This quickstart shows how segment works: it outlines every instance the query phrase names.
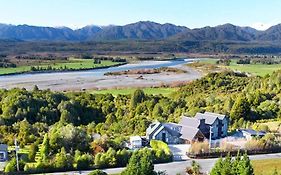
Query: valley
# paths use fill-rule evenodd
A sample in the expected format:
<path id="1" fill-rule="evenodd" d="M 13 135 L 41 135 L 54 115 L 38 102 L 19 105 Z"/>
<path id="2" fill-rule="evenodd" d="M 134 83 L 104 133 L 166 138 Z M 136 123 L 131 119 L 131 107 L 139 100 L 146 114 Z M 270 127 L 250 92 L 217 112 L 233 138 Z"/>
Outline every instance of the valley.
<path id="1" fill-rule="evenodd" d="M 0 80 L 0 87 L 10 89 L 14 87 L 19 87 L 23 88 L 32 89 L 36 85 L 41 89 L 49 89 L 57 91 L 84 90 L 124 88 L 132 87 L 136 88 L 139 87 L 158 87 L 170 85 L 173 86 L 177 86 L 190 81 L 197 79 L 201 77 L 201 73 L 191 68 L 182 65 L 193 61 L 193 59 L 189 60 L 187 59 L 185 60 L 157 61 L 143 61 L 136 63 L 127 64 L 122 66 L 100 69 L 83 71 L 71 72 L 40 73 L 2 76 Z M 128 70 L 161 68 L 162 67 L 175 67 L 178 69 L 183 70 L 182 73 L 165 72 L 154 74 L 141 74 L 125 75 L 107 76 L 103 75 L 108 72 L 115 72 Z"/>

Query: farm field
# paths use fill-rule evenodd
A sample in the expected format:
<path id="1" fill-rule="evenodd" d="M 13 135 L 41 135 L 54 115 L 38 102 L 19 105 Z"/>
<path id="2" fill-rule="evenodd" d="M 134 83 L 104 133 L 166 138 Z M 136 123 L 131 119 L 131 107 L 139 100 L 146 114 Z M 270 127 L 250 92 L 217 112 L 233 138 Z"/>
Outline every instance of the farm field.
<path id="1" fill-rule="evenodd" d="M 270 74 L 277 70 L 281 69 L 281 64 L 265 65 L 267 64 L 243 64 L 245 65 L 238 64 L 235 62 L 237 61 L 232 59 L 230 66 L 225 66 L 219 65 L 219 67 L 229 69 L 236 71 L 247 72 L 251 74 L 261 76 L 265 76 L 266 74 Z M 208 64 L 216 64 L 217 59 L 202 59 L 200 62 Z"/>
<path id="2" fill-rule="evenodd" d="M 251 161 L 254 169 L 254 174 L 257 175 L 271 175 L 275 173 L 272 173 L 276 170 L 278 173 L 279 175 L 281 172 L 281 159 L 268 159 L 264 160 L 255 160 Z"/>
<path id="3" fill-rule="evenodd" d="M 54 69 L 60 69 L 67 68 L 67 70 L 78 70 L 95 68 L 107 66 L 111 66 L 119 64 L 118 62 L 106 61 L 101 61 L 101 64 L 94 64 L 92 59 L 77 59 L 71 58 L 73 59 L 70 59 L 66 62 L 56 62 L 47 64 L 43 64 L 33 65 L 33 67 L 39 67 L 43 69 L 49 68 L 47 67 L 50 66 Z M 27 72 L 31 72 L 31 66 L 23 65 L 25 66 L 19 66 L 15 68 L 0 68 L 0 75 L 11 74 Z"/>
<path id="4" fill-rule="evenodd" d="M 99 90 L 89 91 L 93 94 L 105 94 L 109 93 L 115 96 L 120 95 L 126 95 L 131 94 L 138 88 L 127 88 L 123 89 L 113 89 Z M 169 95 L 177 90 L 177 88 L 144 88 L 142 89 L 146 94 L 151 95 L 158 95 L 162 94 L 164 96 L 169 96 Z"/>

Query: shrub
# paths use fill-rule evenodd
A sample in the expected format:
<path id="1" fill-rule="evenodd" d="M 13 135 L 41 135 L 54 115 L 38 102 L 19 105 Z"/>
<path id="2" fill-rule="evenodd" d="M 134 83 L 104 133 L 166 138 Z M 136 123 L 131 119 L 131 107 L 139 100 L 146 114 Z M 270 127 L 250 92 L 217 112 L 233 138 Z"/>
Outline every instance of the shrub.
<path id="1" fill-rule="evenodd" d="M 8 163 L 5 168 L 4 171 L 4 172 L 9 173 L 9 172 L 13 172 L 17 171 L 17 163 L 15 158 L 12 158 Z M 19 170 L 22 171 L 24 170 L 25 164 L 21 159 L 19 162 Z"/>
<path id="2" fill-rule="evenodd" d="M 107 175 L 107 173 L 100 170 L 95 170 L 90 173 L 88 174 L 91 175 Z"/>
<path id="3" fill-rule="evenodd" d="M 220 151 L 229 152 L 233 151 L 235 148 L 235 146 L 226 142 L 227 141 L 222 141 L 220 144 Z"/>
<path id="4" fill-rule="evenodd" d="M 31 143 L 29 150 L 28 157 L 29 161 L 33 161 L 31 162 L 35 161 L 35 157 L 38 150 L 39 150 L 38 145 L 38 143 L 36 142 L 32 144 Z"/>
<path id="5" fill-rule="evenodd" d="M 170 150 L 170 149 L 167 144 L 162 141 L 155 140 L 151 140 L 150 143 L 150 145 L 152 148 L 154 156 L 154 163 L 163 163 L 172 161 L 173 156 Z"/>
<path id="6" fill-rule="evenodd" d="M 261 150 L 263 149 L 265 145 L 262 141 L 253 139 L 248 141 L 247 141 L 245 145 L 245 149 L 248 150 Z"/>
<path id="7" fill-rule="evenodd" d="M 91 164 L 91 163 L 93 160 L 92 156 L 88 154 L 84 154 L 77 159 L 76 168 L 79 170 L 87 169 L 90 168 Z"/>
<path id="8" fill-rule="evenodd" d="M 197 154 L 204 153 L 208 153 L 209 151 L 209 144 L 206 140 L 205 142 L 196 142 L 192 144 L 189 151 L 191 152 L 189 153 Z"/>

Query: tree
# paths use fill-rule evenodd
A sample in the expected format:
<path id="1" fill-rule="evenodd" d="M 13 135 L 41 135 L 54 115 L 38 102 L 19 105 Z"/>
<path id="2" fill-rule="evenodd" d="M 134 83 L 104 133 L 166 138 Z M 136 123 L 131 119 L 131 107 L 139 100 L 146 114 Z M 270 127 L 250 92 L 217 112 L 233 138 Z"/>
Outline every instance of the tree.
<path id="1" fill-rule="evenodd" d="M 143 150 L 137 151 L 133 153 L 132 157 L 130 159 L 126 169 L 120 174 L 123 175 L 155 175 L 156 173 L 154 170 L 154 166 L 152 160 L 152 158 L 149 152 L 149 150 L 145 149 Z"/>
<path id="2" fill-rule="evenodd" d="M 145 98 L 145 94 L 144 94 L 143 90 L 137 89 L 133 94 L 131 97 L 131 107 L 132 109 L 136 108 L 137 104 L 143 102 Z"/>
<path id="3" fill-rule="evenodd" d="M 39 150 L 38 143 L 36 142 L 32 144 L 31 144 L 29 148 L 28 157 L 29 161 L 35 161 L 35 157 L 38 150 Z"/>
<path id="4" fill-rule="evenodd" d="M 220 175 L 223 173 L 221 173 L 223 165 L 223 159 L 221 158 L 219 158 L 212 169 L 210 173 L 210 175 Z"/>
<path id="5" fill-rule="evenodd" d="M 22 147 L 27 144 L 30 140 L 31 132 L 32 134 L 31 129 L 32 127 L 26 119 L 25 119 L 19 123 L 19 128 L 20 126 L 19 130 L 18 139 L 20 143 L 21 148 Z"/>
<path id="6" fill-rule="evenodd" d="M 8 173 L 11 172 L 16 172 L 17 170 L 17 165 L 16 158 L 12 158 L 5 167 L 4 172 Z M 22 171 L 24 170 L 25 163 L 21 160 L 19 162 L 19 170 Z"/>
<path id="7" fill-rule="evenodd" d="M 77 169 L 82 170 L 87 169 L 91 167 L 91 163 L 93 160 L 91 155 L 89 154 L 84 154 L 80 156 L 77 161 L 76 166 Z"/>
<path id="8" fill-rule="evenodd" d="M 56 168 L 62 169 L 66 170 L 72 167 L 72 158 L 69 156 L 67 154 L 64 147 L 62 147 L 60 152 L 56 154 L 55 159 L 55 160 L 54 164 Z"/>
<path id="9" fill-rule="evenodd" d="M 241 96 L 238 97 L 235 102 L 230 112 L 230 116 L 232 120 L 237 120 L 241 118 L 247 119 L 247 116 L 250 110 L 250 106 L 246 98 L 241 95 Z"/>
<path id="10" fill-rule="evenodd" d="M 231 175 L 232 173 L 234 175 L 239 174 L 239 165 L 241 160 L 241 156 L 239 151 L 237 154 L 237 155 L 232 163 Z"/>
<path id="11" fill-rule="evenodd" d="M 241 161 L 240 160 L 238 167 L 239 165 L 238 172 L 239 170 L 239 175 L 252 175 L 254 174 L 252 165 L 251 164 L 250 160 L 246 153 L 245 153 L 242 158 Z"/>
<path id="12" fill-rule="evenodd" d="M 148 152 L 144 152 L 142 156 L 141 155 L 140 163 L 141 173 L 144 175 L 151 175 L 155 174 L 154 169 L 154 163 L 153 165 L 151 154 L 150 156 Z"/>
<path id="13" fill-rule="evenodd" d="M 221 170 L 221 174 L 224 175 L 231 175 L 232 165 L 231 157 L 229 153 L 223 161 L 222 164 L 223 165 Z"/>
<path id="14" fill-rule="evenodd" d="M 37 85 L 34 85 L 33 90 L 34 91 L 38 91 L 39 89 Z"/>
<path id="15" fill-rule="evenodd" d="M 107 175 L 107 173 L 100 170 L 95 170 L 90 173 L 88 174 L 91 175 Z"/>
<path id="16" fill-rule="evenodd" d="M 45 134 L 42 145 L 40 151 L 40 155 L 41 161 L 46 162 L 48 158 L 50 152 L 50 148 L 48 134 Z"/>

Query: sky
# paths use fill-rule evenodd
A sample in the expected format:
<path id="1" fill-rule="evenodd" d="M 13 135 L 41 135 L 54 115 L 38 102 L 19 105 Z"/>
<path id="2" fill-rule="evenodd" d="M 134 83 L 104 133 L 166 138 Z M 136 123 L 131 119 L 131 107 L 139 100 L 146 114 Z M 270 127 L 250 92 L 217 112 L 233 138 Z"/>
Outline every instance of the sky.
<path id="1" fill-rule="evenodd" d="M 75 29 L 88 25 L 97 25 L 101 26 L 110 25 L 122 25 L 142 21 L 152 21 L 160 23 L 171 23 L 184 26 L 191 28 L 197 28 L 207 26 L 214 26 L 227 23 L 243 26 L 250 26 L 262 30 L 266 29 L 271 26 L 281 23 L 281 0 L 0 0 L 0 23 L 20 25 L 18 24 L 25 24 L 39 26 L 48 26 L 55 27 L 66 26 Z"/>

